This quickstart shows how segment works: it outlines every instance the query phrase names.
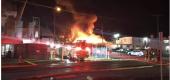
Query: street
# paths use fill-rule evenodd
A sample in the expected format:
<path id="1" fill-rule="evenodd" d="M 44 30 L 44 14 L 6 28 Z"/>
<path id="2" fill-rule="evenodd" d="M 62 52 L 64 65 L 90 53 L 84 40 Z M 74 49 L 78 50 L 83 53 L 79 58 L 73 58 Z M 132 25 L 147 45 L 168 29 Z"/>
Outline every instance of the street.
<path id="1" fill-rule="evenodd" d="M 2 68 L 2 80 L 116 80 L 114 79 L 121 80 L 160 80 L 160 65 L 151 64 L 143 63 L 145 62 L 140 62 L 129 60 L 115 60 L 113 61 L 96 61 L 92 62 L 88 61 L 89 62 L 71 63 L 67 64 L 59 65 L 56 63 L 54 63 L 39 65 L 31 67 L 15 69 L 9 69 L 3 70 Z M 163 80 L 167 80 L 169 79 L 168 72 L 169 70 L 168 65 L 163 65 Z"/>
<path id="2" fill-rule="evenodd" d="M 169 67 L 170 61 L 170 46 L 169 24 L 168 19 L 169 15 L 168 0 L 2 0 L 1 22 L 1 66 L 2 80 L 169 80 L 170 66 Z"/>

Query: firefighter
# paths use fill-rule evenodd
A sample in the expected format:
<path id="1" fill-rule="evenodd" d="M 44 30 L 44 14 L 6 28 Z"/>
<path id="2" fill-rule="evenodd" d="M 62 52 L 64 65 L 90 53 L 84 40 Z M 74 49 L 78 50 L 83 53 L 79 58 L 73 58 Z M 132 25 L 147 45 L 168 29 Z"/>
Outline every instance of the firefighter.
<path id="1" fill-rule="evenodd" d="M 144 54 L 145 58 L 145 61 L 149 61 L 148 60 L 149 49 L 148 49 L 146 50 L 145 51 L 145 56 Z"/>
<path id="2" fill-rule="evenodd" d="M 155 49 L 151 48 L 150 55 L 150 61 L 153 61 L 154 59 L 154 50 Z"/>
<path id="3" fill-rule="evenodd" d="M 157 49 L 154 49 L 154 60 L 156 63 L 157 59 Z"/>
<path id="4" fill-rule="evenodd" d="M 151 59 L 151 49 L 149 48 L 147 52 L 147 61 L 150 61 Z"/>
<path id="5" fill-rule="evenodd" d="M 157 59 L 157 63 L 160 63 L 160 55 L 161 57 L 160 51 L 161 50 L 157 49 L 157 56 L 156 54 Z"/>

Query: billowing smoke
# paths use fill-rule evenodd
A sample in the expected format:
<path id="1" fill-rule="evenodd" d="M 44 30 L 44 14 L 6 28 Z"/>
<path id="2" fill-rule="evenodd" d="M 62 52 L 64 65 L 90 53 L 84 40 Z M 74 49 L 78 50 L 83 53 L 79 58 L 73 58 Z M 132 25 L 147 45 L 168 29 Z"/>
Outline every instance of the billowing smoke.
<path id="1" fill-rule="evenodd" d="M 73 4 L 74 6 L 74 0 L 57 0 L 57 4 L 63 7 L 64 7 L 64 9 L 68 12 L 72 13 L 75 21 L 71 27 L 71 41 L 73 41 L 78 37 L 83 37 L 81 36 L 86 37 L 93 35 L 94 36 L 93 32 L 94 26 L 94 24 L 97 20 L 97 16 L 93 14 L 82 13 L 78 12 L 75 10 Z M 99 38 L 99 36 L 96 37 Z"/>
<path id="2" fill-rule="evenodd" d="M 83 14 L 84 15 L 78 14 L 80 15 L 74 15 L 74 19 L 76 20 L 75 26 L 76 24 L 78 28 L 79 26 L 81 30 L 86 33 L 90 35 L 91 34 L 93 33 L 94 25 L 94 24 L 97 20 L 97 16 L 93 15 L 89 15 Z"/>

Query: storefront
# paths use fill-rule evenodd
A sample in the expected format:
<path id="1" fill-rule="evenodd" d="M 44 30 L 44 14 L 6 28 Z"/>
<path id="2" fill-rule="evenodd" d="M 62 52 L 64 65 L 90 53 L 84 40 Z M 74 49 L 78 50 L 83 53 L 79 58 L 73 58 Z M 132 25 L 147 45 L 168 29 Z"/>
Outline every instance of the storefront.
<path id="1" fill-rule="evenodd" d="M 1 41 L 1 57 L 4 58 L 15 58 L 15 56 L 16 54 L 14 49 L 16 44 L 22 44 L 22 40 L 17 39 L 12 37 L 2 36 Z"/>
<path id="2" fill-rule="evenodd" d="M 106 58 L 107 59 L 109 55 L 108 50 L 106 46 L 96 46 L 92 48 L 92 57 L 97 58 Z"/>
<path id="3" fill-rule="evenodd" d="M 1 56 L 2 58 L 7 57 L 9 58 L 14 56 L 13 52 L 14 54 L 14 45 L 12 44 L 2 44 L 1 47 Z"/>

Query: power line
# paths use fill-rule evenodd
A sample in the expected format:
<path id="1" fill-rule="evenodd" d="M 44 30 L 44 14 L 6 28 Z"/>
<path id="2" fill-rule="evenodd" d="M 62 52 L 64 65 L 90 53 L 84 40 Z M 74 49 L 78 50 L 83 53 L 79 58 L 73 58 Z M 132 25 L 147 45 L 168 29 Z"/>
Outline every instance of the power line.
<path id="1" fill-rule="evenodd" d="M 159 21 L 159 17 L 164 15 L 152 15 L 152 16 L 156 17 L 157 30 L 157 34 L 159 35 L 159 24 L 160 26 Z"/>
<path id="2" fill-rule="evenodd" d="M 38 6 L 47 8 L 52 9 L 56 9 L 53 7 L 49 6 L 36 3 L 31 2 L 27 2 L 27 4 L 35 6 Z M 107 19 L 108 20 L 115 21 L 115 19 L 111 17 L 98 15 L 96 16 L 102 19 Z M 18 2 L 24 3 L 24 1 L 14 0 Z M 63 10 L 67 12 L 72 13 L 71 11 L 65 10 Z"/>
<path id="3" fill-rule="evenodd" d="M 35 6 L 38 6 L 47 8 L 52 9 L 56 9 L 54 8 L 53 7 L 40 4 L 37 3 L 27 2 L 27 4 Z M 24 2 L 24 1 L 14 0 L 17 2 L 25 3 Z"/>

